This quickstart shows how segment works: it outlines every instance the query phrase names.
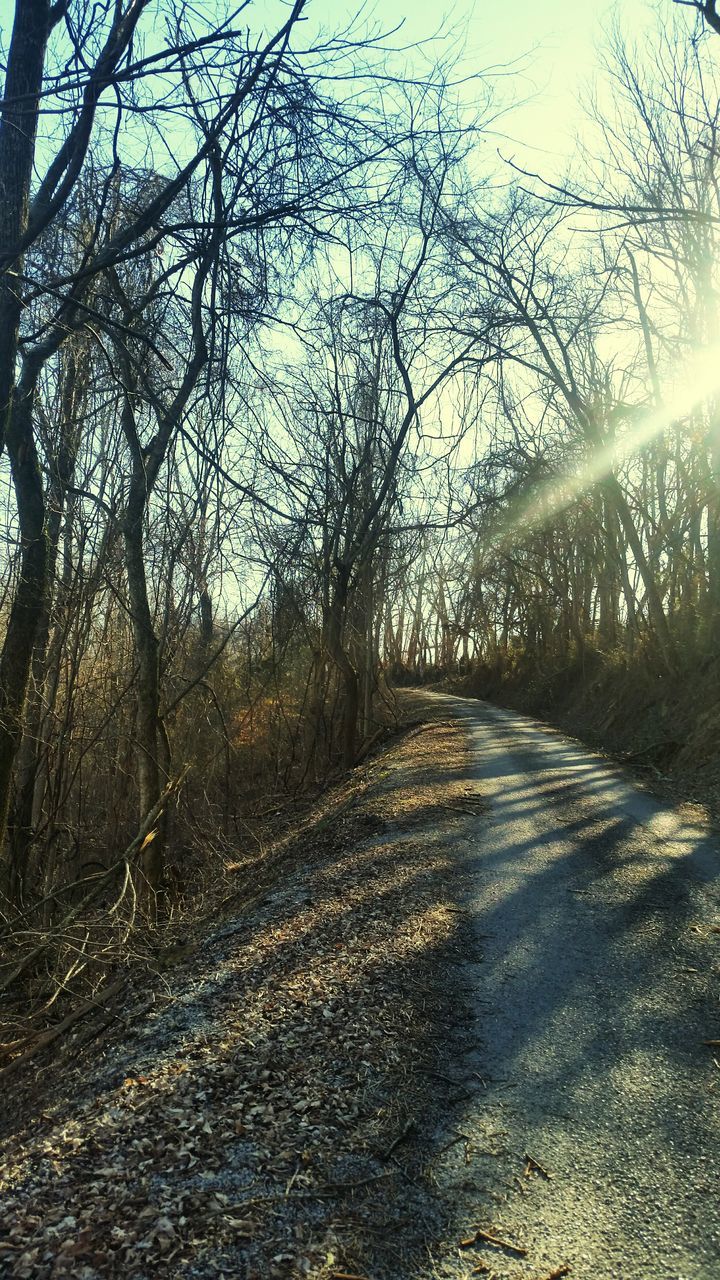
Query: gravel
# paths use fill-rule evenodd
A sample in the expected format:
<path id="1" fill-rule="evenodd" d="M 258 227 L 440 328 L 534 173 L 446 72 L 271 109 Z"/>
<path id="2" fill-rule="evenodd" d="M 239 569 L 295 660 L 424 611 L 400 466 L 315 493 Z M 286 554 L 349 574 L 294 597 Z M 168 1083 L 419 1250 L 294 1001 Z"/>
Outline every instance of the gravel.
<path id="1" fill-rule="evenodd" d="M 717 840 L 629 784 L 608 762 L 536 721 L 477 702 L 434 694 L 442 714 L 463 716 L 471 739 L 471 773 L 491 810 L 456 840 L 458 898 L 471 913 L 482 945 L 482 961 L 467 963 L 463 976 L 473 995 L 479 1036 L 463 1061 L 455 1064 L 459 1078 L 485 1084 L 446 1124 L 447 1141 L 463 1134 L 434 1172 L 441 1194 L 454 1208 L 456 1247 L 437 1247 L 433 1275 L 456 1278 L 474 1272 L 500 1280 L 568 1274 L 575 1280 L 709 1280 L 720 1276 L 720 1180 L 718 1172 L 720 1053 L 704 1042 L 720 1036 L 717 984 L 720 954 Z M 481 1241 L 468 1245 L 478 1227 L 518 1247 L 516 1251 Z"/>

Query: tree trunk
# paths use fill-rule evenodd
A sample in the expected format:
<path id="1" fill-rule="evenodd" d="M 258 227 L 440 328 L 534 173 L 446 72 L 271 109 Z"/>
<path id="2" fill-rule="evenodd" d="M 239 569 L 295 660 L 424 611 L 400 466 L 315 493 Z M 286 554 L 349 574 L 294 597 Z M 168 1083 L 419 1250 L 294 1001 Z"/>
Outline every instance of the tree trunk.
<path id="1" fill-rule="evenodd" d="M 20 527 L 21 543 L 20 573 L 0 659 L 0 842 L 4 847 L 5 887 L 12 902 L 18 902 L 22 889 L 23 869 L 13 865 L 5 841 L 13 770 L 22 735 L 23 715 L 35 643 L 42 617 L 47 607 L 47 546 L 45 532 L 45 505 L 42 479 L 32 429 L 32 415 L 35 385 L 31 378 L 30 385 L 15 397 L 7 438 Z"/>
<path id="2" fill-rule="evenodd" d="M 70 349 L 64 369 L 61 400 L 60 435 L 52 462 L 47 506 L 48 510 L 46 538 L 47 550 L 47 586 L 39 619 L 32 661 L 30 691 L 25 717 L 25 730 L 18 755 L 14 802 L 10 823 L 11 862 L 22 880 L 26 875 L 34 825 L 38 819 L 36 793 L 43 790 L 37 784 L 43 750 L 42 737 L 46 688 L 48 684 L 48 655 L 53 607 L 53 584 L 55 580 L 66 494 L 73 477 L 79 441 L 78 412 L 85 388 L 83 377 L 74 354 Z M 61 598 L 69 589 L 69 582 L 59 589 Z"/>
<path id="3" fill-rule="evenodd" d="M 53 21 L 50 0 L 17 0 L 3 95 L 5 104 L 0 115 L 0 451 L 4 447 L 15 386 L 21 300 L 19 281 L 22 268 L 22 256 L 16 253 L 27 226 L 30 183 L 32 175 L 38 117 L 38 97 L 42 84 L 47 40 Z"/>
<path id="4" fill-rule="evenodd" d="M 165 755 L 160 718 L 159 642 L 154 630 L 148 596 L 144 556 L 143 528 L 146 511 L 145 478 L 141 459 L 134 464 L 130 493 L 123 528 L 129 597 L 138 674 L 136 688 L 137 712 L 136 724 L 139 821 L 157 804 L 165 782 L 160 765 L 161 752 Z M 159 823 L 155 837 L 143 850 L 142 870 L 149 890 L 156 894 L 161 885 L 164 867 L 164 827 Z"/>
<path id="5" fill-rule="evenodd" d="M 673 647 L 669 629 L 658 587 L 644 551 L 641 539 L 621 487 L 615 476 L 609 475 L 604 482 L 609 498 L 617 512 L 621 525 L 641 577 L 645 591 L 650 622 L 661 655 L 666 666 L 672 670 L 674 666 Z"/>
<path id="6" fill-rule="evenodd" d="M 358 675 L 343 644 L 343 634 L 345 625 L 350 571 L 348 566 L 342 564 L 338 569 L 334 592 L 330 608 L 327 629 L 327 639 L 328 651 L 340 673 L 342 682 L 342 707 L 341 754 L 343 769 L 351 769 L 355 763 L 357 730 L 360 699 L 360 691 Z"/>
<path id="7" fill-rule="evenodd" d="M 14 797 L 8 831 L 10 862 L 21 893 L 24 897 L 29 857 L 33 835 L 33 817 L 36 786 L 43 749 L 42 736 L 44 705 L 44 688 L 46 683 L 51 617 L 50 584 L 53 580 L 57 549 L 55 530 L 51 528 L 48 532 L 48 588 L 39 620 L 31 667 L 32 675 L 25 717 L 24 731 L 18 754 Z"/>
<path id="8" fill-rule="evenodd" d="M 720 647 L 720 421 L 713 419 L 708 433 L 710 482 L 707 510 L 707 580 L 708 652 L 717 652 Z"/>

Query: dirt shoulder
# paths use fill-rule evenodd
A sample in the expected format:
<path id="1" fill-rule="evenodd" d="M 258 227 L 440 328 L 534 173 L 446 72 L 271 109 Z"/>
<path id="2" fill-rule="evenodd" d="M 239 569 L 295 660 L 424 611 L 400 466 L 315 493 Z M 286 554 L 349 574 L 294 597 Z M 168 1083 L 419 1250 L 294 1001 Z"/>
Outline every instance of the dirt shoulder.
<path id="1" fill-rule="evenodd" d="M 453 896 L 452 845 L 483 804 L 470 777 L 463 728 L 414 701 L 413 715 L 424 720 L 320 803 L 295 837 L 268 851 L 258 868 L 258 894 L 226 915 L 146 984 L 133 980 L 96 1035 L 56 1044 L 54 1063 L 40 1054 L 6 1084 L 2 1110 L 3 1154 L 0 1274 L 32 1280 L 48 1277 L 209 1277 L 393 1278 L 429 1274 L 446 1225 L 432 1186 L 439 1123 L 459 1099 L 450 1064 L 467 1036 L 455 976 L 475 945 Z"/>

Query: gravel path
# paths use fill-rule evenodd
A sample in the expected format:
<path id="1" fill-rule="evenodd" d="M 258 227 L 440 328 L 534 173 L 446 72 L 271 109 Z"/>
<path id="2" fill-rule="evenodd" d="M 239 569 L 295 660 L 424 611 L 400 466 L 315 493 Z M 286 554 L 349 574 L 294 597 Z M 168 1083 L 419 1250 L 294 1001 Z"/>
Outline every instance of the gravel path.
<path id="1" fill-rule="evenodd" d="M 718 1174 L 720 1052 L 703 1041 L 720 1037 L 716 982 L 720 949 L 717 842 L 636 789 L 604 760 L 535 721 L 470 700 L 434 695 L 444 712 L 466 718 L 474 759 L 472 773 L 491 810 L 457 844 L 464 904 L 472 911 L 482 941 L 483 961 L 466 966 L 465 976 L 474 990 L 480 1043 L 457 1069 L 466 1082 L 486 1085 L 447 1126 L 448 1141 L 464 1135 L 449 1151 L 435 1177 L 457 1208 L 458 1241 L 480 1228 L 526 1250 L 524 1254 L 479 1241 L 437 1258 L 436 1276 L 492 1275 L 504 1279 L 570 1274 L 573 1280 L 709 1280 L 720 1277 L 720 1182 Z"/>

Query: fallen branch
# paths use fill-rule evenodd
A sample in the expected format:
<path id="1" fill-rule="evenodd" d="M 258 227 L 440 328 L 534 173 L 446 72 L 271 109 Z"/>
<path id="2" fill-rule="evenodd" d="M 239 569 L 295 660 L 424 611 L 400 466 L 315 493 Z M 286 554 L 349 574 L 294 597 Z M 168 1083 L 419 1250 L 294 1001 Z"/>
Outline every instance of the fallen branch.
<path id="1" fill-rule="evenodd" d="M 125 977 L 122 976 L 71 1012 L 55 1026 L 40 1034 L 25 1051 L 0 1070 L 0 1079 L 4 1079 L 25 1063 L 37 1053 L 55 1040 L 87 1014 L 101 1005 L 108 999 L 119 992 L 125 984 Z"/>
<path id="2" fill-rule="evenodd" d="M 24 973 L 27 968 L 50 948 L 58 935 L 79 917 L 94 901 L 102 890 L 114 877 L 121 867 L 126 868 L 123 889 L 110 910 L 110 915 L 115 912 L 126 889 L 128 881 L 128 868 L 131 860 L 153 828 L 161 815 L 170 797 L 180 786 L 189 770 L 185 769 L 179 776 L 168 784 L 157 802 L 144 818 L 137 833 L 121 857 L 105 872 L 100 875 L 91 891 L 74 907 L 67 914 L 37 946 L 29 952 L 0 984 L 0 992 L 4 991 Z"/>
<path id="3" fill-rule="evenodd" d="M 471 1247 L 479 1242 L 490 1244 L 496 1247 L 507 1250 L 522 1256 L 526 1256 L 528 1252 L 527 1248 L 515 1244 L 482 1229 L 477 1229 L 472 1237 L 460 1242 L 462 1247 Z"/>
<path id="4" fill-rule="evenodd" d="M 364 761 L 376 745 L 387 734 L 387 726 L 382 726 L 372 734 L 361 747 L 355 761 L 355 767 Z"/>

